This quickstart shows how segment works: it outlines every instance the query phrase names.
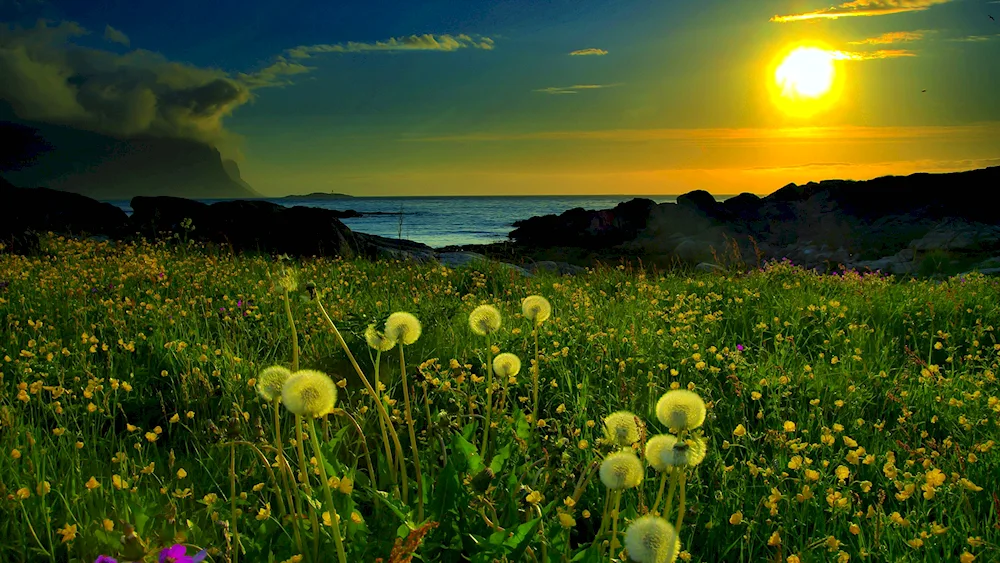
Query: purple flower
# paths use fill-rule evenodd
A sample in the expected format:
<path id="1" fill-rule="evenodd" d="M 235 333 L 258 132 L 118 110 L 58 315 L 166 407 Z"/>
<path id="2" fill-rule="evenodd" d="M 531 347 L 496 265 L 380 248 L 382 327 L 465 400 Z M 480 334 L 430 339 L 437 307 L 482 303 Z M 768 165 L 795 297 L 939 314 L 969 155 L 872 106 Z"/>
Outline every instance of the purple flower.
<path id="1" fill-rule="evenodd" d="M 104 555 L 100 555 L 95 561 L 94 563 L 118 563 L 117 560 L 109 556 Z"/>
<path id="2" fill-rule="evenodd" d="M 238 300 L 237 302 L 237 306 L 238 308 L 242 308 L 243 304 L 242 300 Z"/>
<path id="3" fill-rule="evenodd" d="M 744 346 L 741 344 L 737 344 L 737 346 L 736 347 L 739 352 L 741 352 L 744 350 Z"/>
<path id="4" fill-rule="evenodd" d="M 224 307 L 220 307 L 219 311 L 221 312 L 219 313 L 225 313 L 225 309 Z"/>
<path id="5" fill-rule="evenodd" d="M 204 549 L 193 556 L 186 556 L 186 547 L 181 544 L 176 544 L 167 548 L 160 552 L 159 563 L 197 563 L 203 560 L 208 555 Z"/>

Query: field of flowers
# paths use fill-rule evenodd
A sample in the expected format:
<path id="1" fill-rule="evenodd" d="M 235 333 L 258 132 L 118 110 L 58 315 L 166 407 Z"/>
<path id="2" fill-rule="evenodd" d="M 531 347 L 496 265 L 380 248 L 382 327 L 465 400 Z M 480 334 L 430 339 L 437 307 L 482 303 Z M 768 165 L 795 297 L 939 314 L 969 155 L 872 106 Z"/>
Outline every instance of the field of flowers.
<path id="1" fill-rule="evenodd" d="M 687 561 L 730 562 L 1000 562 L 1000 338 L 1000 284 L 977 274 L 942 282 L 904 281 L 853 274 L 822 276 L 779 263 L 741 275 L 660 275 L 619 267 L 599 268 L 578 277 L 524 277 L 501 267 L 466 268 L 343 260 L 275 260 L 183 244 L 98 242 L 48 237 L 41 257 L 0 256 L 0 561 L 441 562 Z"/>

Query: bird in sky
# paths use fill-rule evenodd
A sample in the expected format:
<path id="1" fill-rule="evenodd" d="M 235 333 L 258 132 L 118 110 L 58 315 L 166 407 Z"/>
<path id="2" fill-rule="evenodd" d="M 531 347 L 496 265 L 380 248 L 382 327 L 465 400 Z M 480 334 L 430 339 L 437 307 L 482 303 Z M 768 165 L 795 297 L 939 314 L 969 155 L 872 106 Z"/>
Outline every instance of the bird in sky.
<path id="1" fill-rule="evenodd" d="M 994 17 L 992 15 L 988 15 L 989 19 L 993 20 L 994 21 L 995 21 Z"/>

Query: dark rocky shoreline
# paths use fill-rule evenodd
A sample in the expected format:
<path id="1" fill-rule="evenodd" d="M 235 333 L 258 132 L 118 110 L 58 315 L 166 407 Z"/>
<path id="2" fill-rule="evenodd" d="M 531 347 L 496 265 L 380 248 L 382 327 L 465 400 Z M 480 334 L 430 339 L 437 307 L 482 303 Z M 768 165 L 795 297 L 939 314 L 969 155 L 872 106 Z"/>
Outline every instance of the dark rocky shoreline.
<path id="1" fill-rule="evenodd" d="M 115 206 L 77 194 L 42 188 L 18 188 L 0 179 L 0 239 L 11 252 L 30 253 L 38 248 L 38 233 L 53 232 L 125 239 L 138 236 L 154 239 L 172 235 L 216 244 L 237 251 L 256 251 L 297 256 L 336 256 L 436 261 L 456 267 L 484 259 L 500 261 L 525 274 L 543 270 L 572 275 L 597 264 L 629 263 L 660 268 L 691 267 L 707 270 L 759 267 L 764 261 L 786 259 L 804 267 L 828 272 L 846 268 L 898 274 L 926 273 L 928 257 L 949 268 L 977 268 L 987 274 L 1000 272 L 1000 174 L 1000 166 L 966 172 L 878 178 L 861 182 L 834 180 L 784 187 L 765 197 L 745 193 L 720 203 L 701 189 L 678 197 L 676 203 L 659 204 L 639 197 L 606 210 L 571 209 L 561 214 L 527 218 L 516 222 L 507 242 L 434 248 L 420 243 L 353 232 L 338 219 L 362 214 L 300 206 L 287 207 L 259 199 L 207 203 L 167 196 L 133 198 L 131 217 Z"/>

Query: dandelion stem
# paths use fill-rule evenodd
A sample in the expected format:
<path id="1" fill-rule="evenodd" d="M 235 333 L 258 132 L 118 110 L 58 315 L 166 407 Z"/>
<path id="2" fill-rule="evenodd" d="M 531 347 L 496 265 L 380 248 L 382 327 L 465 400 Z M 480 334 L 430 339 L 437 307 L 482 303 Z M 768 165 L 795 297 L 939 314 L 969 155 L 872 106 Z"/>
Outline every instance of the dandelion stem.
<path id="1" fill-rule="evenodd" d="M 673 498 L 676 490 L 677 482 L 677 475 L 678 471 L 672 467 L 668 470 L 670 473 L 670 486 L 666 501 L 662 515 L 666 518 L 669 518 L 672 507 Z"/>
<path id="2" fill-rule="evenodd" d="M 312 445 L 317 458 L 324 495 L 324 499 L 330 516 L 331 524 L 339 563 L 346 563 L 346 556 L 343 543 L 340 532 L 339 521 L 339 517 L 333 502 L 328 478 L 325 467 L 325 463 L 316 431 L 315 422 L 313 418 L 309 418 L 309 428 Z M 317 537 L 320 532 L 317 528 Z"/>
<path id="3" fill-rule="evenodd" d="M 385 451 L 386 460 L 390 470 L 390 477 L 392 485 L 395 486 L 397 482 L 396 466 L 392 455 L 392 451 L 387 433 L 386 423 L 383 417 L 379 414 L 379 420 L 380 430 Z M 380 385 L 379 375 L 381 350 L 376 351 L 376 358 L 374 370 L 374 378 L 376 386 Z M 380 390 L 376 389 L 376 394 L 373 398 L 377 403 L 384 404 Z M 380 410 L 376 408 L 377 414 Z"/>
<path id="4" fill-rule="evenodd" d="M 300 480 L 304 487 L 305 493 L 310 494 L 309 477 L 308 467 L 306 462 L 303 443 L 304 437 L 302 429 L 302 417 L 299 415 L 295 415 L 296 446 L 300 469 Z M 313 541 L 313 561 L 319 561 L 319 526 L 315 510 L 310 503 L 307 506 L 311 525 L 314 532 Z"/>
<path id="5" fill-rule="evenodd" d="M 678 512 L 675 528 L 675 531 L 679 536 L 683 519 L 685 509 L 686 477 L 686 471 L 682 468 L 680 471 L 680 490 Z"/>
<path id="6" fill-rule="evenodd" d="M 535 348 L 535 361 L 533 367 L 533 400 L 532 423 L 536 424 L 539 416 L 539 371 L 540 367 L 539 360 L 538 331 L 538 322 L 534 323 L 533 332 Z"/>
<path id="7" fill-rule="evenodd" d="M 297 334 L 294 320 L 291 309 L 290 302 L 289 293 L 287 289 L 284 289 L 283 292 L 286 314 L 288 318 L 291 333 L 292 347 L 292 366 L 291 370 L 293 373 L 297 371 L 299 366 L 299 352 L 297 338 Z"/>
<path id="8" fill-rule="evenodd" d="M 231 511 L 231 527 L 234 539 L 235 548 L 233 552 L 233 562 L 238 563 L 240 545 L 238 527 L 238 518 L 236 504 L 236 444 L 231 444 L 230 467 L 230 489 Z"/>
<path id="9" fill-rule="evenodd" d="M 605 498 L 605 503 L 602 512 L 601 524 L 597 533 L 595 536 L 595 540 L 603 535 L 603 534 L 607 528 L 608 518 L 608 513 L 611 501 L 612 496 L 614 495 L 614 491 L 609 489 L 607 494 Z"/>
<path id="10" fill-rule="evenodd" d="M 412 416 L 411 405 L 409 397 L 408 382 L 405 369 L 404 346 L 402 342 L 398 344 L 400 360 L 401 377 L 403 385 L 405 415 L 414 459 L 413 460 L 416 475 L 418 514 L 417 519 L 418 523 L 423 521 L 424 500 L 423 479 L 420 462 L 419 449 L 416 438 L 414 421 Z"/>
<path id="11" fill-rule="evenodd" d="M 656 514 L 661 500 L 663 495 L 667 478 L 667 474 L 665 471 L 661 476 L 660 484 L 659 487 L 655 502 L 651 508 L 651 513 Z"/>
<path id="12" fill-rule="evenodd" d="M 299 515 L 301 512 L 301 506 L 298 495 L 293 495 L 294 485 L 294 479 L 284 455 L 283 445 L 280 422 L 280 412 L 279 407 L 280 401 L 280 397 L 275 397 L 271 404 L 274 415 L 275 446 L 277 450 L 277 460 L 284 485 L 285 492 L 288 496 L 288 510 L 294 510 L 292 521 L 295 538 L 297 547 L 300 553 L 303 551 L 299 523 Z M 281 498 L 281 494 L 279 490 L 279 499 Z"/>
<path id="13" fill-rule="evenodd" d="M 620 504 L 622 493 L 622 489 L 615 490 L 615 499 L 614 508 L 612 512 L 612 535 L 610 543 L 610 551 L 609 549 L 610 560 L 613 561 L 616 548 L 619 546 L 618 541 L 618 520 Z"/>
<path id="14" fill-rule="evenodd" d="M 483 438 L 483 443 L 481 449 L 481 455 L 483 460 L 488 463 L 489 461 L 488 452 L 489 438 L 491 427 L 492 403 L 493 374 L 492 365 L 492 345 L 491 338 L 487 334 L 487 363 L 486 361 L 487 373 L 486 404 L 486 414 Z"/>
<path id="15" fill-rule="evenodd" d="M 369 393 L 375 402 L 378 413 L 382 416 L 386 423 L 390 435 L 394 443 L 397 459 L 400 463 L 402 484 L 402 500 L 406 505 L 408 494 L 408 478 L 403 464 L 404 454 L 395 429 L 383 404 L 375 390 L 361 369 L 338 329 L 323 306 L 317 294 L 316 302 L 326 321 L 333 331 L 337 340 L 345 352 Z"/>

